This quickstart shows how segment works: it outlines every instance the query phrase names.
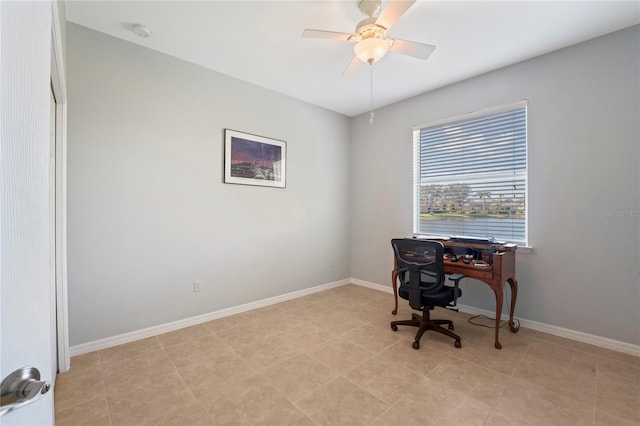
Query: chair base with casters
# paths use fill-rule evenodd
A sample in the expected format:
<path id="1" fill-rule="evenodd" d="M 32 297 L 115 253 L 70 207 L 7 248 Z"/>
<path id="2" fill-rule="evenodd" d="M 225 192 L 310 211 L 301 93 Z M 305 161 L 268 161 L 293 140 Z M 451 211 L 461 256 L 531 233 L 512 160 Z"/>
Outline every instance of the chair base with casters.
<path id="1" fill-rule="evenodd" d="M 455 340 L 454 344 L 456 348 L 461 348 L 461 338 L 457 334 L 453 333 L 454 327 L 452 320 L 436 319 L 430 319 L 430 309 L 424 308 L 422 317 L 414 312 L 412 315 L 412 319 L 395 321 L 391 322 L 391 328 L 393 331 L 397 331 L 399 325 L 419 327 L 412 346 L 416 351 L 420 346 L 420 340 L 425 331 L 430 330 L 438 332 L 454 338 Z M 441 326 L 447 324 L 447 329 Z"/>

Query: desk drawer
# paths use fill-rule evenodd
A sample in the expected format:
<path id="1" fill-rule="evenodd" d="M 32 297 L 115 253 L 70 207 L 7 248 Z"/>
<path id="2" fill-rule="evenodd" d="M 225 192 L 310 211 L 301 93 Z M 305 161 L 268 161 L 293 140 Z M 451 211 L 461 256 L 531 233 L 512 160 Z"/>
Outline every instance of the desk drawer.
<path id="1" fill-rule="evenodd" d="M 491 281 L 493 276 L 492 267 L 481 267 L 468 265 L 464 264 L 459 265 L 445 264 L 445 273 L 450 274 L 459 273 L 471 278 L 474 278 L 482 280 L 487 280 Z"/>

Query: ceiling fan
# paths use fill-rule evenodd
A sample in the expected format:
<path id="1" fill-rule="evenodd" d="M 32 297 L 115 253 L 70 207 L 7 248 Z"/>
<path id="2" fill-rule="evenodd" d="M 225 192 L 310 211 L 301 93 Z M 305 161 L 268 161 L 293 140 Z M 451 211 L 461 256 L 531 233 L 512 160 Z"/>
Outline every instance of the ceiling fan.
<path id="1" fill-rule="evenodd" d="M 390 50 L 424 60 L 428 59 L 434 50 L 436 46 L 417 42 L 398 39 L 386 39 L 386 34 L 393 24 L 414 4 L 416 0 L 388 0 L 386 6 L 382 10 L 382 0 L 361 0 L 358 5 L 361 12 L 368 17 L 358 23 L 354 34 L 312 29 L 305 29 L 302 36 L 308 38 L 336 39 L 356 43 L 354 47 L 355 56 L 344 72 L 343 77 L 351 74 L 360 61 L 371 64 L 383 58 L 386 54 Z"/>

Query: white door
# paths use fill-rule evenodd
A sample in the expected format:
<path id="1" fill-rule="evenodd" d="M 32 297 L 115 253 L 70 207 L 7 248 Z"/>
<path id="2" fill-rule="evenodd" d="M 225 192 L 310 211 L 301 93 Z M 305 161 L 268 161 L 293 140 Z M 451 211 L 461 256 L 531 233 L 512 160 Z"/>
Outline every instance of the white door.
<path id="1" fill-rule="evenodd" d="M 50 88 L 50 131 L 49 136 L 50 140 L 49 151 L 49 202 L 48 206 L 49 212 L 49 287 L 51 294 L 50 298 L 52 315 L 51 320 L 51 327 L 52 343 L 51 347 L 52 355 L 52 372 L 54 375 L 57 371 L 57 325 L 56 320 L 57 316 L 56 309 L 56 296 L 57 292 L 56 281 L 56 192 L 57 185 L 56 182 L 56 100 L 51 86 Z"/>
<path id="2" fill-rule="evenodd" d="M 51 38 L 51 4 L 47 2 L 0 2 L 0 112 L 0 361 L 0 381 L 22 367 L 35 367 L 40 371 L 42 379 L 51 381 L 55 373 L 52 369 L 52 292 L 50 280 L 50 184 L 49 164 L 50 154 L 50 60 Z M 32 424 L 45 425 L 53 423 L 53 389 L 33 403 L 0 417 L 0 425 L 5 426 Z"/>

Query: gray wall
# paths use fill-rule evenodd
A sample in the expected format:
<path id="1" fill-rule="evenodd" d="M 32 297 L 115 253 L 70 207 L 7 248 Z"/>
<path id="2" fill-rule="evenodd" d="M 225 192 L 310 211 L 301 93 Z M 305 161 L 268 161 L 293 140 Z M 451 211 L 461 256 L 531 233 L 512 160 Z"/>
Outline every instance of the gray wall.
<path id="1" fill-rule="evenodd" d="M 350 120 L 342 116 L 70 23 L 68 29 L 69 152 L 68 222 L 70 342 L 71 346 L 350 277 L 388 286 L 392 262 L 389 239 L 412 232 L 412 126 L 523 99 L 529 99 L 529 232 L 534 251 L 518 255 L 519 292 L 517 317 L 635 344 L 640 344 L 639 247 L 640 228 L 638 216 L 609 216 L 606 212 L 639 210 L 639 27 L 631 28 L 413 98 L 377 111 L 373 127 L 365 114 Z M 277 189 L 222 184 L 223 128 L 229 128 L 285 140 L 288 144 L 287 189 Z M 494 310 L 493 294 L 483 283 L 466 282 L 462 304 Z M 193 280 L 201 280 L 202 293 L 192 293 Z"/>
<path id="2" fill-rule="evenodd" d="M 389 286 L 392 257 L 389 241 L 392 237 L 411 235 L 412 229 L 412 128 L 417 125 L 528 98 L 529 200 L 529 236 L 534 252 L 517 256 L 517 276 L 520 283 L 516 316 L 526 319 L 634 344 L 640 344 L 639 245 L 639 145 L 640 27 L 636 26 L 434 91 L 378 110 L 373 125 L 369 125 L 367 113 L 354 118 L 351 125 L 351 259 L 352 277 Z M 493 311 L 495 304 L 492 291 L 482 283 L 470 281 L 463 285 L 463 304 Z M 623 216 L 609 216 L 607 212 L 622 212 Z"/>
<path id="3" fill-rule="evenodd" d="M 348 141 L 349 119 L 339 115 L 182 61 L 69 23 L 67 30 L 68 80 L 68 278 L 70 341 L 71 346 L 347 278 L 350 274 Z M 223 184 L 223 128 L 228 128 L 287 141 L 287 187 L 283 189 Z M 192 293 L 192 281 L 201 280 L 201 293 Z"/>
<path id="4" fill-rule="evenodd" d="M 62 45 L 61 47 L 62 51 L 62 55 L 63 65 L 66 71 L 67 63 L 67 53 L 66 44 L 67 32 L 66 9 L 66 2 L 63 0 L 56 0 L 52 5 L 52 7 L 57 9 L 58 15 L 57 14 L 58 19 L 57 23 L 59 27 Z"/>

